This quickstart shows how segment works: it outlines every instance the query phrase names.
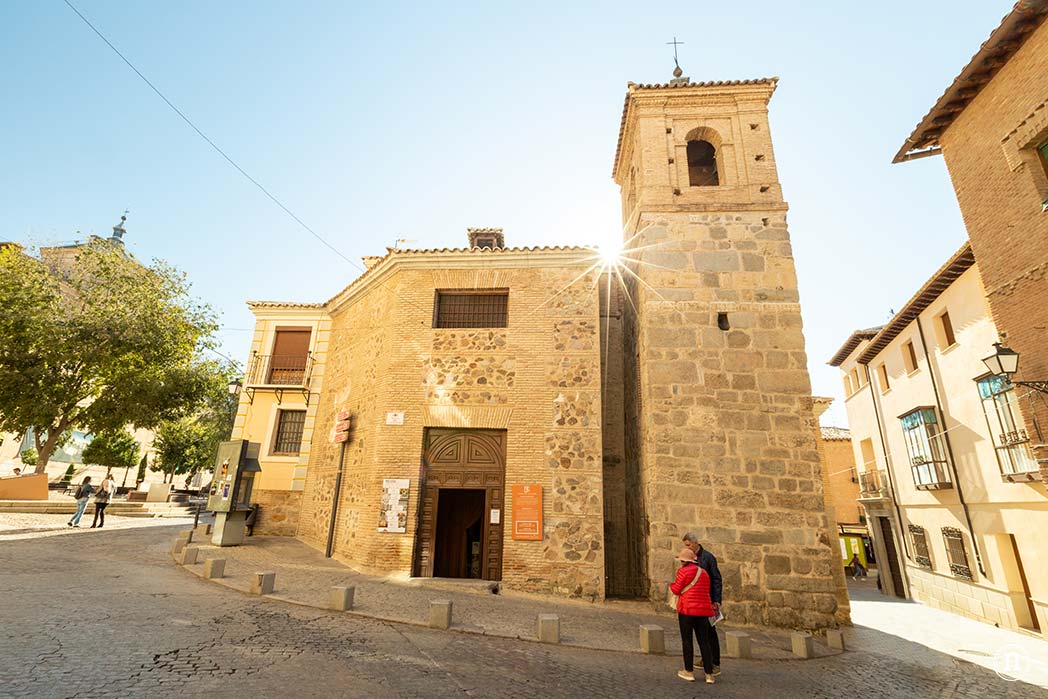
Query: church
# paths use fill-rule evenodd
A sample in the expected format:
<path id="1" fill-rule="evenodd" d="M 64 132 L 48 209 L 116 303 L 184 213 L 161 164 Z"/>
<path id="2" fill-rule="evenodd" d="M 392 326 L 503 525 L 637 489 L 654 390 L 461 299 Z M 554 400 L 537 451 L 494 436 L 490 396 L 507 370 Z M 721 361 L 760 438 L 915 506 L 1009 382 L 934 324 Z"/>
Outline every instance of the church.
<path id="1" fill-rule="evenodd" d="M 620 258 L 609 260 L 587 247 L 514 247 L 500 228 L 471 228 L 462 244 L 440 249 L 387 249 L 385 255 L 363 258 L 363 273 L 332 298 L 316 303 L 249 302 L 257 321 L 233 435 L 261 444 L 253 499 L 260 507 L 256 532 L 294 536 L 363 572 L 496 581 L 510 589 L 595 600 L 611 597 L 664 600 L 684 532 L 693 530 L 721 562 L 727 615 L 740 622 L 817 629 L 847 621 L 847 609 L 823 492 L 794 263 L 769 129 L 768 108 L 778 79 L 692 82 L 678 71 L 668 84 L 628 84 L 611 174 L 620 188 L 625 245 Z"/>

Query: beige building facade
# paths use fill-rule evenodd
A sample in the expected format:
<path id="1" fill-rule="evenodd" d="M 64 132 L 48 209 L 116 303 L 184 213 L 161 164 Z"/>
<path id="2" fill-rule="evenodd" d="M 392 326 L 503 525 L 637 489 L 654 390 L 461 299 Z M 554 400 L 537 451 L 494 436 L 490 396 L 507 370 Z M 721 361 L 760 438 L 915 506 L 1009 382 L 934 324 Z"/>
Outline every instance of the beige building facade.
<path id="1" fill-rule="evenodd" d="M 250 304 L 258 319 L 252 357 L 277 354 L 285 332 L 296 313 L 317 335 L 308 357 L 312 373 L 297 392 L 248 379 L 234 435 L 263 443 L 257 501 L 281 512 L 281 529 L 361 569 L 401 575 L 486 578 L 520 590 L 591 599 L 618 596 L 664 600 L 682 534 L 694 530 L 718 557 L 724 578 L 726 613 L 741 622 L 823 629 L 848 620 L 836 563 L 836 538 L 826 511 L 794 267 L 769 131 L 768 104 L 777 80 L 699 83 L 681 77 L 665 85 L 629 85 L 613 175 L 622 188 L 625 247 L 620 261 L 607 261 L 589 248 L 512 248 L 499 229 L 469 229 L 469 247 L 437 250 L 388 250 L 385 256 L 365 258 L 366 272 L 326 303 L 306 306 L 261 302 Z M 301 427 L 276 438 L 284 409 L 303 411 Z M 285 458 L 264 445 L 298 441 L 298 459 Z M 278 524 L 262 515 L 263 532 Z"/>
<path id="2" fill-rule="evenodd" d="M 1048 579 L 1042 574 L 1048 549 L 1043 532 L 1048 525 L 1048 493 L 1039 478 L 1030 436 L 1017 403 L 1023 390 L 988 372 L 981 359 L 991 354 L 998 335 L 971 247 L 967 244 L 947 261 L 892 320 L 882 328 L 854 332 L 830 363 L 841 370 L 860 483 L 860 500 L 866 510 L 880 572 L 883 591 L 1007 628 L 1039 632 L 1048 622 Z"/>

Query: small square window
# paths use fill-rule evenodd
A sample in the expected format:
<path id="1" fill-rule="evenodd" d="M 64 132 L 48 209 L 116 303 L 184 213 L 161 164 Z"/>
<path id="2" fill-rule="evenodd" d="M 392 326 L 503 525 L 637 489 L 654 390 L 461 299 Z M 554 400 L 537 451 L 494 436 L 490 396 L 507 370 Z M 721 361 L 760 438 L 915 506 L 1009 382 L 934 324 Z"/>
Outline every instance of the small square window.
<path id="1" fill-rule="evenodd" d="M 885 364 L 883 363 L 878 366 L 877 370 L 880 389 L 882 393 L 887 392 L 890 388 L 889 376 Z"/>
<path id="2" fill-rule="evenodd" d="M 903 347 L 903 358 L 907 373 L 911 373 L 917 370 L 918 366 L 918 361 L 914 346 L 912 341 L 907 341 Z"/>
<path id="3" fill-rule="evenodd" d="M 953 576 L 972 581 L 973 577 L 968 561 L 962 532 L 958 528 L 944 527 L 942 531 L 947 553 L 950 568 Z"/>
<path id="4" fill-rule="evenodd" d="M 507 327 L 508 291 L 504 290 L 464 291 L 447 291 L 437 290 L 433 328 L 496 328 Z"/>
<path id="5" fill-rule="evenodd" d="M 276 430 L 272 445 L 271 453 L 277 455 L 297 455 L 300 451 L 306 411 L 302 410 L 278 410 Z"/>
<path id="6" fill-rule="evenodd" d="M 938 316 L 940 336 L 941 343 L 945 349 L 956 344 L 956 339 L 951 319 L 948 311 L 945 311 Z"/>

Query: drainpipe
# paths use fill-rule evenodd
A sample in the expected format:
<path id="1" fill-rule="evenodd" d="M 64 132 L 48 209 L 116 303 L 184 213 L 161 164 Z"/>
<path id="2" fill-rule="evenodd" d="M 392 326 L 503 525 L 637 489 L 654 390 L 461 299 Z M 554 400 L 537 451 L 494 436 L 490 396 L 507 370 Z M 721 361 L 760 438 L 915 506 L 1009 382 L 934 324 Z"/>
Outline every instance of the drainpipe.
<path id="1" fill-rule="evenodd" d="M 903 544 L 905 558 L 912 560 L 907 541 L 906 532 L 902 530 L 904 523 L 896 496 L 897 491 L 895 486 L 888 448 L 887 447 L 878 402 L 876 398 L 873 380 L 868 364 L 863 364 L 874 409 L 878 430 L 878 434 L 886 461 L 886 471 L 889 482 L 891 499 L 900 525 L 900 538 Z M 908 579 L 904 566 L 901 572 Z"/>
<path id="2" fill-rule="evenodd" d="M 965 500 L 958 474 L 948 427 L 945 420 L 946 416 L 942 406 L 931 359 L 927 346 L 921 322 L 919 316 L 915 320 L 928 366 L 929 376 L 933 391 L 937 408 L 943 422 L 943 434 L 948 452 L 956 490 L 964 513 L 977 563 L 981 575 L 985 578 L 986 574 L 981 557 L 980 551 L 974 531 L 968 506 Z"/>

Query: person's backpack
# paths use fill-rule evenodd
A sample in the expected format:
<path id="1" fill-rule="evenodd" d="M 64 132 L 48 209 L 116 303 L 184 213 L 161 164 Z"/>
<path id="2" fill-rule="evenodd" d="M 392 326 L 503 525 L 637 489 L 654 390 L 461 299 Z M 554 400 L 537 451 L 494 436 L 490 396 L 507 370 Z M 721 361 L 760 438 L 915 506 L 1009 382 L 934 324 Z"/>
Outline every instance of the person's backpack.
<path id="1" fill-rule="evenodd" d="M 74 499 L 77 500 L 81 499 L 83 495 L 83 485 L 79 485 L 81 486 L 78 486 L 74 494 Z"/>

